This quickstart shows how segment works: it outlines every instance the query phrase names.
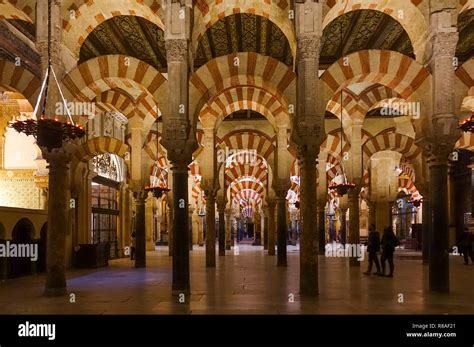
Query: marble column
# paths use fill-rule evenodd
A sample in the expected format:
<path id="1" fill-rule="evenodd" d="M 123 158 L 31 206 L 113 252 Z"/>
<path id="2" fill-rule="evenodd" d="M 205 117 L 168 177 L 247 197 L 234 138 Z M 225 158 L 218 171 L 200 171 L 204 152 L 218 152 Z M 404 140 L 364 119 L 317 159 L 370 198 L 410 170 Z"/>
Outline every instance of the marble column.
<path id="1" fill-rule="evenodd" d="M 220 196 L 217 200 L 218 222 L 218 237 L 219 253 L 218 251 L 219 256 L 225 256 L 225 200 L 221 197 Z"/>
<path id="2" fill-rule="evenodd" d="M 300 162 L 300 170 L 301 174 L 300 183 L 300 210 L 301 222 L 300 255 L 300 293 L 303 295 L 318 295 L 318 258 L 319 248 L 318 246 L 319 240 L 318 231 L 314 228 L 318 226 L 318 220 L 315 206 L 317 202 L 316 171 L 316 165 L 317 151 L 306 151 L 300 150 L 298 154 Z"/>
<path id="3" fill-rule="evenodd" d="M 138 190 L 133 193 L 134 200 L 135 206 L 135 239 L 136 243 L 135 254 L 135 268 L 141 268 L 146 267 L 146 243 L 145 210 L 145 206 L 148 194 L 145 190 Z"/>
<path id="4" fill-rule="evenodd" d="M 206 196 L 206 267 L 216 267 L 216 258 L 215 223 L 215 192 L 211 190 L 205 192 Z"/>
<path id="5" fill-rule="evenodd" d="M 287 267 L 287 222 L 286 213 L 287 209 L 286 200 L 287 190 L 283 188 L 279 188 L 277 191 L 276 196 L 277 223 L 277 248 L 278 252 L 277 255 L 277 266 Z"/>
<path id="6" fill-rule="evenodd" d="M 338 234 L 339 238 L 343 244 L 347 243 L 347 224 L 346 220 L 347 208 L 340 208 L 340 222 L 341 224 L 340 229 Z"/>
<path id="7" fill-rule="evenodd" d="M 260 209 L 258 205 L 257 205 L 255 209 L 254 216 L 254 240 L 253 245 L 260 246 L 261 244 L 262 239 L 261 224 L 261 218 Z"/>
<path id="8" fill-rule="evenodd" d="M 348 243 L 352 245 L 360 245 L 360 219 L 359 190 L 357 186 L 356 188 L 350 189 L 348 193 L 348 205 L 350 213 L 349 218 L 349 226 Z M 357 257 L 349 257 L 349 266 L 360 266 L 360 262 Z"/>
<path id="9" fill-rule="evenodd" d="M 275 213 L 276 202 L 274 198 L 269 198 L 267 199 L 268 211 L 268 255 L 274 256 L 275 254 L 275 236 L 276 232 Z"/>
<path id="10" fill-rule="evenodd" d="M 47 221 L 48 225 L 46 273 L 46 281 L 44 294 L 47 296 L 60 296 L 66 294 L 66 277 L 65 273 L 66 255 L 66 233 L 68 226 L 68 209 L 69 203 L 68 199 L 69 179 L 69 165 L 73 156 L 64 148 L 54 149 L 50 152 L 46 149 L 43 149 L 43 157 L 48 161 L 49 177 L 48 190 L 49 194 L 48 203 L 48 214 Z"/>

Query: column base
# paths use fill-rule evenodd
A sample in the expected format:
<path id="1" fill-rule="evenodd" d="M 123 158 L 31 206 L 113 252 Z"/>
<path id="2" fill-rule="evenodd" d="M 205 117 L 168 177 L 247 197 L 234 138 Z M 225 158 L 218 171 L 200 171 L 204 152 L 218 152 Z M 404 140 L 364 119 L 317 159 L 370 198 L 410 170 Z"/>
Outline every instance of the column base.
<path id="1" fill-rule="evenodd" d="M 60 287 L 58 288 L 45 288 L 43 295 L 46 297 L 56 297 L 65 296 L 67 295 L 67 291 L 66 287 Z"/>
<path id="2" fill-rule="evenodd" d="M 134 267 L 137 268 L 146 268 L 146 263 L 135 263 Z"/>

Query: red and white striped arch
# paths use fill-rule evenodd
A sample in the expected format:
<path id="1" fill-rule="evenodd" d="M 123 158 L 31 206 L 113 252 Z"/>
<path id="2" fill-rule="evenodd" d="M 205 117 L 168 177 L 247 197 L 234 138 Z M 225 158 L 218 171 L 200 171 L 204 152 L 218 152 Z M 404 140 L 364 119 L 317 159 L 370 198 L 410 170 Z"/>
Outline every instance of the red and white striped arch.
<path id="1" fill-rule="evenodd" d="M 99 25 L 107 20 L 117 16 L 135 16 L 145 18 L 162 29 L 164 29 L 164 25 L 159 13 L 162 9 L 158 0 L 148 1 L 150 0 L 122 0 L 104 1 L 82 0 L 84 1 L 66 2 L 63 6 L 63 21 L 62 25 L 63 29 L 63 42 L 68 47 L 75 57 L 79 57 L 81 47 L 91 32 Z"/>
<path id="2" fill-rule="evenodd" d="M 364 158 L 364 163 L 367 163 L 374 154 L 381 151 L 388 150 L 401 153 L 407 160 L 414 161 L 421 155 L 422 149 L 417 146 L 414 139 L 402 134 L 391 132 L 385 132 L 380 134 L 365 142 L 362 147 Z"/>
<path id="3" fill-rule="evenodd" d="M 232 198 L 236 201 L 240 202 L 241 198 L 242 199 L 250 201 L 254 201 L 256 204 L 260 204 L 262 202 L 263 198 L 257 191 L 250 189 L 242 189 Z"/>
<path id="4" fill-rule="evenodd" d="M 122 55 L 105 55 L 86 61 L 67 73 L 62 82 L 66 99 L 71 100 L 89 101 L 94 99 L 101 94 L 112 89 L 120 89 L 126 92 L 135 100 L 142 98 L 144 93 L 152 96 L 155 102 L 159 103 L 160 108 L 166 104 L 168 93 L 166 86 L 168 82 L 161 73 L 151 66 L 144 62 L 134 58 Z"/>
<path id="5" fill-rule="evenodd" d="M 272 161 L 273 160 L 272 156 L 275 149 L 275 137 L 271 138 L 266 134 L 258 130 L 250 129 L 243 129 L 229 132 L 225 137 L 217 140 L 217 145 L 222 151 L 226 148 L 234 150 L 240 149 L 243 150 L 253 150 L 268 161 Z"/>
<path id="6" fill-rule="evenodd" d="M 87 161 L 100 154 L 110 153 L 111 154 L 115 154 L 123 158 L 127 152 L 130 152 L 130 147 L 125 143 L 119 140 L 112 137 L 101 136 L 93 138 L 81 145 L 75 153 L 75 158 L 79 161 L 87 162 Z"/>
<path id="7" fill-rule="evenodd" d="M 0 59 L 0 87 L 8 91 L 13 91 L 22 94 L 34 108 L 39 92 L 41 83 L 40 79 L 24 68 L 16 65 L 8 61 Z"/>
<path id="8" fill-rule="evenodd" d="M 225 185 L 228 186 L 234 181 L 239 179 L 241 177 L 253 177 L 258 180 L 262 182 L 266 183 L 268 179 L 268 167 L 266 163 L 259 157 L 256 164 L 247 164 L 233 163 L 225 169 Z"/>
<path id="9" fill-rule="evenodd" d="M 323 98 L 325 106 L 331 100 L 337 102 L 340 95 L 340 90 L 352 84 L 363 82 L 369 82 L 382 85 L 394 90 L 401 98 L 409 100 L 420 100 L 430 92 L 431 73 L 424 67 L 412 59 L 404 55 L 397 52 L 382 50 L 364 50 L 349 55 L 340 59 L 324 72 L 321 77 Z M 349 63 L 345 66 L 346 58 Z"/>
<path id="10" fill-rule="evenodd" d="M 219 20 L 228 16 L 240 13 L 252 14 L 267 18 L 280 28 L 288 40 L 293 57 L 296 55 L 296 41 L 293 22 L 289 19 L 290 0 L 247 0 L 243 1 L 239 0 L 196 0 L 193 35 L 194 50 L 196 50 L 199 42 L 206 31 L 208 29 Z"/>
<path id="11" fill-rule="evenodd" d="M 228 89 L 245 86 L 263 89 L 277 99 L 287 113 L 289 103 L 290 104 L 296 105 L 295 75 L 292 69 L 275 59 L 255 53 L 237 53 L 213 59 L 208 62 L 197 70 L 190 78 L 190 105 L 189 110 L 195 121 L 196 122 L 203 108 L 207 102 L 217 95 Z M 244 101 L 243 97 L 238 100 Z"/>
<path id="12" fill-rule="evenodd" d="M 416 6 L 421 0 L 411 0 L 414 2 L 395 0 L 378 1 L 376 0 L 347 0 L 335 2 L 324 18 L 323 23 L 323 30 L 334 20 L 338 17 L 346 13 L 359 10 L 372 10 L 381 12 L 391 17 L 400 24 L 407 33 L 412 44 L 417 60 L 421 62 L 424 57 L 426 46 L 426 40 L 428 36 L 428 27 L 426 19 L 421 10 Z"/>
<path id="13" fill-rule="evenodd" d="M 227 115 L 240 110 L 251 110 L 259 113 L 266 117 L 276 128 L 276 119 L 286 119 L 288 123 L 288 115 L 286 109 L 275 96 L 264 89 L 250 86 L 239 86 L 227 89 L 211 98 L 200 111 L 200 119 L 205 115 L 211 115 L 215 117 L 215 127 L 217 128 L 219 124 Z"/>

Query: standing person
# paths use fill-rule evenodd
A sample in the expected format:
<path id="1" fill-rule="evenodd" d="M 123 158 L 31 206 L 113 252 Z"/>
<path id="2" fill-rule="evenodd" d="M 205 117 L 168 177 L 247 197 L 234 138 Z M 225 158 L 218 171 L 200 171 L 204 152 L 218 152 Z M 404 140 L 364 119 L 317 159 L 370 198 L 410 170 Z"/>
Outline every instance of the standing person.
<path id="1" fill-rule="evenodd" d="M 375 229 L 375 225 L 371 224 L 369 228 L 368 242 L 367 247 L 367 251 L 369 255 L 369 261 L 368 270 L 363 274 L 367 275 L 371 275 L 372 268 L 374 263 L 375 263 L 377 271 L 375 274 L 377 275 L 381 275 L 379 259 L 377 254 L 380 250 L 380 233 Z"/>
<path id="2" fill-rule="evenodd" d="M 136 241 L 135 233 L 136 232 L 132 232 L 130 239 L 130 254 L 131 260 L 135 260 Z"/>
<path id="3" fill-rule="evenodd" d="M 474 256 L 473 243 L 473 239 L 467 227 L 465 227 L 463 232 L 460 237 L 459 240 L 460 253 L 462 253 L 464 257 L 464 264 L 467 265 L 469 264 L 469 257 L 470 257 L 473 264 L 474 264 Z"/>
<path id="4" fill-rule="evenodd" d="M 394 233 L 392 227 L 389 226 L 384 229 L 384 233 L 382 237 L 381 243 L 382 249 L 382 255 L 381 259 L 382 271 L 381 276 L 393 277 L 394 268 L 393 257 L 394 252 L 396 247 L 400 244 L 398 239 Z M 388 275 L 385 275 L 385 262 L 388 260 L 390 271 Z"/>

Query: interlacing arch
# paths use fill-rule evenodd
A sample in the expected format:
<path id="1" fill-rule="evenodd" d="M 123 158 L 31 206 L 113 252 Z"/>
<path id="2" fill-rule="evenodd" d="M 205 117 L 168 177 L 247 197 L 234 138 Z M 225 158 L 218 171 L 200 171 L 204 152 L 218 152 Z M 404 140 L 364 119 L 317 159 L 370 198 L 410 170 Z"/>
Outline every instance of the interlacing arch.
<path id="1" fill-rule="evenodd" d="M 225 185 L 228 186 L 234 181 L 239 179 L 241 177 L 251 176 L 260 181 L 266 183 L 268 179 L 268 167 L 266 163 L 259 157 L 256 164 L 249 164 L 233 163 L 229 166 L 225 168 Z"/>
<path id="2" fill-rule="evenodd" d="M 232 183 L 229 187 L 229 188 L 231 195 L 232 199 L 233 198 L 240 192 L 244 190 L 252 190 L 256 192 L 261 196 L 263 197 L 265 194 L 265 188 L 262 182 L 252 177 L 242 177 L 232 182 Z"/>
<path id="3" fill-rule="evenodd" d="M 241 150 L 254 150 L 256 154 L 260 155 L 268 161 L 273 161 L 272 156 L 275 149 L 275 137 L 271 138 L 266 134 L 260 131 L 251 129 L 243 129 L 229 132 L 221 139 L 217 139 L 217 147 L 224 151 L 227 148 L 234 151 Z"/>
<path id="4" fill-rule="evenodd" d="M 105 55 L 87 61 L 81 64 L 69 72 L 62 81 L 63 89 L 66 99 L 71 101 L 76 100 L 85 102 L 94 100 L 105 92 L 112 90 L 122 90 L 125 94 L 130 96 L 135 104 L 136 114 L 146 121 L 144 127 L 147 128 L 152 124 L 158 112 L 157 107 L 165 114 L 167 110 L 167 81 L 161 73 L 146 63 L 134 58 L 121 55 Z"/>
<path id="5" fill-rule="evenodd" d="M 75 158 L 80 161 L 86 162 L 98 155 L 102 154 L 107 153 L 115 154 L 123 158 L 127 152 L 130 152 L 130 147 L 125 143 L 119 140 L 112 137 L 105 136 L 101 136 L 90 139 L 79 147 L 75 154 Z"/>
<path id="6" fill-rule="evenodd" d="M 389 150 L 401 153 L 407 160 L 413 161 L 417 159 L 417 157 L 421 155 L 422 149 L 417 146 L 414 139 L 403 134 L 391 132 L 384 132 L 370 139 L 364 143 L 362 149 L 364 157 L 364 163 L 367 163 L 374 154 L 381 151 Z"/>
<path id="7" fill-rule="evenodd" d="M 227 115 L 242 109 L 251 110 L 259 113 L 266 117 L 275 128 L 276 126 L 276 118 L 287 118 L 287 110 L 276 97 L 264 89 L 251 86 L 238 86 L 224 90 L 220 93 L 212 97 L 202 108 L 199 118 L 201 119 L 203 115 L 213 115 L 216 119 L 216 128 L 219 124 Z"/>
<path id="8" fill-rule="evenodd" d="M 24 68 L 16 65 L 8 61 L 0 59 L 0 86 L 8 90 L 21 93 L 29 102 L 33 107 L 36 103 L 36 100 L 39 94 L 41 83 L 40 79 Z"/>
<path id="9" fill-rule="evenodd" d="M 372 10 L 381 12 L 391 17 L 400 24 L 407 33 L 412 44 L 417 61 L 422 61 L 424 57 L 426 48 L 426 40 L 428 36 L 428 27 L 424 16 L 420 9 L 415 4 L 408 1 L 392 0 L 381 1 L 373 0 L 349 0 L 345 1 L 336 1 L 324 18 L 323 23 L 323 30 L 334 20 L 346 13 L 359 10 Z"/>
<path id="10" fill-rule="evenodd" d="M 69 3 L 63 4 L 63 42 L 70 50 L 74 56 L 79 57 L 80 49 L 87 37 L 98 25 L 111 18 L 118 16 L 135 16 L 144 18 L 153 23 L 164 30 L 164 24 L 159 14 L 161 7 L 158 0 L 124 0 L 102 1 L 96 1 L 84 0 L 79 6 Z"/>
<path id="11" fill-rule="evenodd" d="M 190 102 L 189 112 L 195 124 L 205 104 L 213 97 L 219 94 L 223 91 L 234 87 L 249 86 L 263 89 L 276 98 L 281 105 L 287 110 L 290 104 L 295 105 L 296 99 L 295 74 L 288 66 L 273 58 L 250 52 L 251 53 L 237 53 L 213 59 L 208 62 L 197 70 L 190 78 L 189 96 Z"/>
<path id="12" fill-rule="evenodd" d="M 413 98 L 418 101 L 422 99 L 421 95 L 427 95 L 430 91 L 431 74 L 426 68 L 412 59 L 404 55 L 397 52 L 382 50 L 364 50 L 349 55 L 340 59 L 329 67 L 321 77 L 322 83 L 322 89 L 324 104 L 330 100 L 337 102 L 340 95 L 340 90 L 352 84 L 363 82 L 369 82 L 382 85 L 394 90 L 402 99 L 412 100 Z M 346 67 L 346 60 L 348 63 Z"/>
<path id="13" fill-rule="evenodd" d="M 281 29 L 289 43 L 293 57 L 296 57 L 296 40 L 294 30 L 294 26 L 288 15 L 290 8 L 290 2 L 287 0 L 248 0 L 244 1 L 236 0 L 197 0 L 194 19 L 193 40 L 192 40 L 195 45 L 194 50 L 196 50 L 198 43 L 208 28 L 212 27 L 217 21 L 228 16 L 241 13 L 246 13 L 264 17 L 268 19 Z"/>

